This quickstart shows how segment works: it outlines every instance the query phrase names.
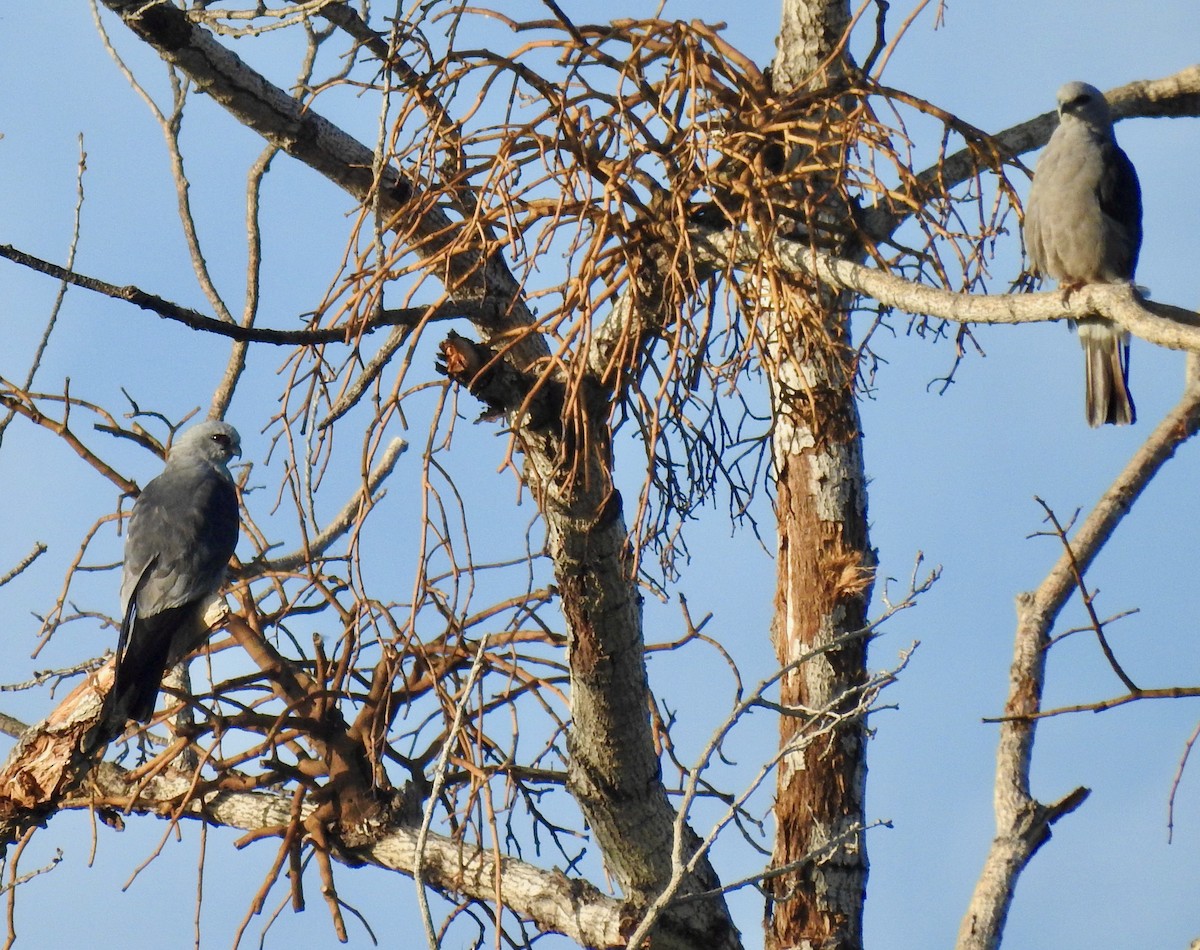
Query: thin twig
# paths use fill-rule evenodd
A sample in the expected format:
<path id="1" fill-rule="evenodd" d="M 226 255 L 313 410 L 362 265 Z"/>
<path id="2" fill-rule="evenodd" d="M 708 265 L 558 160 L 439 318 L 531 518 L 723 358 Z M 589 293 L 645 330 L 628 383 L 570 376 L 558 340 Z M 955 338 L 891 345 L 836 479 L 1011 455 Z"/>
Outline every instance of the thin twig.
<path id="1" fill-rule="evenodd" d="M 7 572 L 0 576 L 0 586 L 4 586 L 26 570 L 34 561 L 48 550 L 48 546 L 44 542 L 38 541 L 26 556 Z"/>
<path id="2" fill-rule="evenodd" d="M 1060 541 L 1069 564 L 1074 581 L 1102 650 L 1111 667 L 1130 693 L 1135 694 L 1141 691 L 1125 672 L 1118 662 L 1104 633 L 1103 625 L 1094 607 L 1094 593 L 1088 591 L 1083 578 L 1083 574 L 1076 559 L 1065 529 L 1049 505 L 1039 497 L 1035 496 L 1035 500 L 1043 509 L 1047 518 L 1053 526 L 1055 535 Z"/>

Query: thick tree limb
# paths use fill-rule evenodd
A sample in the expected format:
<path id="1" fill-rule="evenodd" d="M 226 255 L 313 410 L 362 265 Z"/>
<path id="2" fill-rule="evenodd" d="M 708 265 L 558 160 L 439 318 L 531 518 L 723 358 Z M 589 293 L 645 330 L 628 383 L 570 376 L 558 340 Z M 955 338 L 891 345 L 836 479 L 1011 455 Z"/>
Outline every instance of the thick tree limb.
<path id="1" fill-rule="evenodd" d="M 114 664 L 110 662 L 78 684 L 48 717 L 23 733 L 0 770 L 0 852 L 4 851 L 30 829 L 42 825 L 61 807 L 64 800 L 86 777 L 96 762 L 95 738 L 102 731 L 105 697 L 112 688 Z"/>
<path id="2" fill-rule="evenodd" d="M 765 946 L 770 950 L 817 947 L 827 950 L 861 950 L 867 868 L 865 829 L 866 719 L 854 705 L 868 679 L 865 643 L 846 634 L 865 628 L 876 559 L 868 537 L 867 488 L 851 354 L 849 293 L 779 273 L 751 285 L 761 303 L 757 318 L 763 327 L 769 382 L 778 533 L 776 595 L 770 635 L 780 667 L 787 668 L 810 655 L 780 681 L 780 701 L 783 706 L 834 711 L 836 722 L 821 742 L 804 743 L 802 724 L 792 716 L 781 717 L 772 867 L 794 867 L 793 872 L 768 880 Z M 817 94 L 822 107 L 813 117 L 824 132 L 820 145 L 793 144 L 784 164 L 820 169 L 796 184 L 796 196 L 808 206 L 803 225 L 836 233 L 853 220 L 838 180 L 856 137 L 849 115 L 855 104 L 833 92 L 852 69 L 847 46 L 852 15 L 848 0 L 784 0 L 771 86 L 778 96 Z M 804 860 L 820 852 L 820 861 Z"/>
<path id="3" fill-rule="evenodd" d="M 26 729 L 0 772 L 0 841 L 9 844 L 62 808 L 89 808 L 99 803 L 161 817 L 177 814 L 220 826 L 258 832 L 289 826 L 293 805 L 291 795 L 266 791 L 211 791 L 194 798 L 195 775 L 168 767 L 149 779 L 135 778 L 117 764 L 97 761 L 100 753 L 90 738 L 103 730 L 105 698 L 113 683 L 111 662 L 82 681 L 44 721 Z M 509 909 L 536 923 L 541 929 L 562 933 L 586 947 L 620 946 L 632 920 L 628 906 L 584 882 L 510 858 L 497 858 L 494 853 L 439 834 L 425 836 L 421 865 L 425 881 L 443 893 L 489 901 L 499 898 Z M 372 842 L 362 848 L 332 851 L 335 857 L 350 865 L 365 863 L 411 875 L 416 867 L 418 829 L 398 822 L 376 831 Z M 306 802 L 301 818 L 311 820 L 322 806 Z M 224 602 L 217 599 L 208 617 L 225 616 Z M 291 688 L 302 692 L 306 684 L 296 681 Z"/>
<path id="4" fill-rule="evenodd" d="M 123 730 L 124 722 L 113 720 L 113 712 L 106 700 L 112 688 L 115 662 L 114 658 L 99 669 L 87 675 L 46 719 L 25 730 L 0 769 L 0 853 L 19 839 L 28 829 L 44 824 L 87 777 L 102 756 L 104 747 Z M 228 614 L 223 598 L 214 596 L 193 622 L 211 629 L 220 625 Z"/>
<path id="5" fill-rule="evenodd" d="M 557 870 L 545 870 L 516 859 L 502 858 L 498 864 L 493 851 L 469 846 L 443 835 L 431 834 L 425 839 L 422 866 L 425 879 L 431 887 L 450 896 L 492 901 L 499 897 L 506 907 L 534 922 L 543 930 L 561 933 L 583 946 L 605 948 L 623 945 L 623 932 L 629 927 L 627 906 L 586 883 L 570 879 Z M 98 800 L 129 807 L 130 813 L 167 817 L 177 815 L 203 821 L 213 826 L 255 832 L 286 827 L 291 819 L 292 796 L 268 791 L 213 791 L 194 798 L 194 775 L 173 769 L 164 770 L 149 780 L 134 780 L 127 769 L 105 761 L 90 775 L 85 794 L 77 794 L 61 803 L 64 808 L 91 808 Z M 397 825 L 386 830 L 369 847 L 332 854 L 338 860 L 354 867 L 364 863 L 411 876 L 417 863 L 417 827 Z M 301 818 L 307 818 L 315 806 L 305 804 Z"/>
<path id="6" fill-rule="evenodd" d="M 608 473 L 606 412 L 585 409 L 582 421 L 591 426 L 585 434 L 563 430 L 561 383 L 538 380 L 496 361 L 494 353 L 454 333 L 442 343 L 442 371 L 482 399 L 491 413 L 523 418 L 522 441 L 535 471 L 531 480 L 547 520 L 548 540 L 569 632 L 572 728 L 568 736 L 568 785 L 590 823 L 607 861 L 634 905 L 648 901 L 671 880 L 678 817 L 667 800 L 650 729 L 640 599 L 631 584 L 629 551 L 621 501 Z M 675 904 L 654 931 L 654 947 L 731 948 L 740 945 L 719 893 L 716 899 Z M 719 889 L 719 880 L 705 857 L 678 887 L 680 897 Z M 569 477 L 563 478 L 561 462 L 548 457 L 540 442 L 556 442 L 560 436 L 572 449 Z M 701 842 L 690 828 L 682 827 L 683 853 L 692 857 Z"/>
<path id="7" fill-rule="evenodd" d="M 1090 284 L 1074 292 L 1067 301 L 1059 291 L 1030 294 L 964 294 L 925 285 L 791 242 L 776 240 L 770 249 L 784 265 L 834 288 L 853 291 L 900 310 L 964 323 L 1013 324 L 1079 319 L 1097 315 L 1107 317 L 1147 342 L 1173 349 L 1200 351 L 1200 314 L 1142 298 L 1129 284 Z M 691 235 L 697 249 L 710 261 L 724 259 L 749 265 L 763 252 L 759 243 L 744 235 L 695 229 Z"/>

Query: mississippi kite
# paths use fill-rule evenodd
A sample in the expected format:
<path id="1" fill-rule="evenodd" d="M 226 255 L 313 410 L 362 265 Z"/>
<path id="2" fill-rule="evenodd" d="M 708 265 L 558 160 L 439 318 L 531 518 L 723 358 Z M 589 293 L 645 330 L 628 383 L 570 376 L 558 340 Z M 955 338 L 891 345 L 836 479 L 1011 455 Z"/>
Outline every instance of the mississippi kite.
<path id="1" fill-rule="evenodd" d="M 1142 238 L 1140 185 L 1133 165 L 1115 139 L 1109 107 L 1101 91 L 1085 82 L 1070 82 L 1057 93 L 1059 123 L 1037 163 L 1025 211 L 1024 231 L 1030 261 L 1035 272 L 1057 279 L 1066 294 L 1088 283 L 1133 281 Z M 1133 423 L 1137 417 L 1128 387 L 1129 335 L 1107 320 L 1093 316 L 1080 321 L 1078 329 L 1085 356 L 1087 418 L 1090 425 Z"/>
<path id="2" fill-rule="evenodd" d="M 238 503 L 234 482 L 226 464 L 240 453 L 240 436 L 230 424 L 209 420 L 186 430 L 171 448 L 164 471 L 145 486 L 131 511 L 126 538 L 121 593 L 123 614 L 113 692 L 115 707 L 121 718 L 147 722 L 153 714 L 162 677 L 169 668 L 202 644 L 207 632 L 200 626 L 199 613 L 208 599 L 222 588 L 239 533 Z"/>

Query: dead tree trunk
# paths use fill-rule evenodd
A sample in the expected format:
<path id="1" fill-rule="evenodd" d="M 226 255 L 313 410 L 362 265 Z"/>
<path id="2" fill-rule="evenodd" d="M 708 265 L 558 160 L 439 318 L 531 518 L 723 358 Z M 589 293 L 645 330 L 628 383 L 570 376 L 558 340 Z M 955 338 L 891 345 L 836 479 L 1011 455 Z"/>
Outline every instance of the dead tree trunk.
<path id="1" fill-rule="evenodd" d="M 793 870 L 773 881 L 766 946 L 855 949 L 862 946 L 862 912 L 868 868 L 864 844 L 865 736 L 861 689 L 866 680 L 866 642 L 863 633 L 875 559 L 868 541 L 865 484 L 859 420 L 854 392 L 854 351 L 850 345 L 848 297 L 812 287 L 771 288 L 777 299 L 768 301 L 773 356 L 772 393 L 778 520 L 778 584 L 772 637 L 780 664 L 796 666 L 781 683 L 781 702 L 792 714 L 781 719 L 781 755 L 775 808 L 777 825 L 773 866 Z M 835 131 L 842 125 L 841 104 L 833 86 L 843 75 L 845 62 L 837 51 L 851 19 L 845 0 L 785 0 L 773 81 L 777 94 L 817 93 L 824 99 L 822 119 Z M 803 182 L 809 234 L 798 237 L 816 242 L 816 231 L 839 231 L 849 216 L 833 185 L 834 170 Z"/>

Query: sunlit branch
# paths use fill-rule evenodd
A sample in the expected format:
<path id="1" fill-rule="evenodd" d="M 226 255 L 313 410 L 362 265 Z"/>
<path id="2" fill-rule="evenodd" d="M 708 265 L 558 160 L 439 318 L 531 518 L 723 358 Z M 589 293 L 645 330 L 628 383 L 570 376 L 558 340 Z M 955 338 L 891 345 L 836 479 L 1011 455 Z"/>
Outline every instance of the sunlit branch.
<path id="1" fill-rule="evenodd" d="M 63 439 L 74 452 L 100 474 L 121 490 L 122 494 L 133 495 L 138 491 L 137 485 L 117 472 L 87 447 L 69 426 L 71 409 L 76 406 L 95 412 L 115 427 L 115 422 L 109 414 L 97 407 L 72 398 L 67 391 L 61 396 L 51 396 L 0 389 L 0 405 L 11 409 L 31 422 L 44 428 Z M 41 411 L 36 404 L 37 399 L 61 402 L 64 408 L 62 421 L 52 418 Z M 4 381 L 0 379 L 0 386 L 4 385 Z"/>
<path id="2" fill-rule="evenodd" d="M 813 277 L 833 287 L 853 291 L 900 310 L 965 323 L 1009 324 L 1032 323 L 1105 316 L 1144 340 L 1171 349 L 1200 350 L 1200 313 L 1145 300 L 1130 284 L 1089 284 L 1071 294 L 1068 300 L 1059 291 L 1034 294 L 965 294 L 916 283 L 871 267 L 835 257 L 794 242 L 776 240 L 770 248 L 784 266 Z M 763 248 L 750 236 L 696 229 L 691 238 L 710 259 L 749 264 L 758 260 Z"/>
<path id="3" fill-rule="evenodd" d="M 0 895 L 23 884 L 27 884 L 33 879 L 54 870 L 62 859 L 62 848 L 56 848 L 53 858 L 49 860 L 49 864 L 43 865 L 32 871 L 27 871 L 23 874 L 14 874 L 13 878 L 0 886 Z M 13 854 L 13 870 L 16 870 L 17 855 Z"/>
<path id="4" fill-rule="evenodd" d="M 381 868 L 412 875 L 420 859 L 428 885 L 448 895 L 465 894 L 485 900 L 496 899 L 497 881 L 504 904 L 549 930 L 562 933 L 584 946 L 613 946 L 619 944 L 623 904 L 582 881 L 569 879 L 558 871 L 542 869 L 506 856 L 500 865 L 493 852 L 466 845 L 453 838 L 429 833 L 420 852 L 417 846 L 418 830 L 414 827 L 394 827 L 384 832 L 377 841 L 344 857 L 332 856 L 349 864 L 366 862 Z M 263 828 L 286 829 L 293 810 L 293 795 L 264 791 L 231 792 L 219 791 L 188 799 L 192 775 L 169 770 L 147 782 L 129 807 L 133 813 L 163 816 L 178 810 L 182 817 L 203 820 L 211 825 L 253 831 Z M 136 787 L 127 770 L 106 761 L 92 775 L 98 798 L 125 804 Z M 93 808 L 98 800 L 90 795 L 65 802 L 67 808 Z M 313 806 L 304 805 L 303 814 L 311 813 Z"/>
<path id="5" fill-rule="evenodd" d="M 1077 530 L 1072 540 L 1073 558 L 1062 555 L 1034 594 L 1038 607 L 1053 619 L 1074 588 L 1074 561 L 1081 573 L 1086 572 L 1101 549 L 1161 468 L 1184 442 L 1192 437 L 1200 426 L 1200 386 L 1192 386 L 1185 391 L 1180 401 L 1152 431 Z"/>
<path id="6" fill-rule="evenodd" d="M 676 896 L 684 875 L 693 873 L 696 865 L 715 844 L 719 835 L 783 759 L 824 737 L 832 735 L 839 726 L 848 720 L 866 716 L 882 690 L 893 682 L 906 666 L 912 651 L 906 652 L 894 669 L 875 674 L 848 694 L 839 695 L 821 710 L 785 707 L 767 698 L 769 692 L 777 687 L 780 681 L 800 668 L 842 648 L 849 641 L 873 637 L 890 617 L 915 605 L 919 597 L 930 590 L 941 574 L 935 568 L 918 581 L 915 571 L 910 589 L 900 601 L 887 605 L 882 614 L 863 629 L 844 634 L 805 653 L 764 680 L 746 698 L 740 698 L 724 721 L 713 734 L 693 767 L 689 769 L 677 815 L 674 834 L 671 879 L 650 905 L 629 942 L 629 947 L 636 947 L 649 932 L 658 916 L 675 900 L 682 902 L 694 900 L 703 895 Z M 684 845 L 687 840 L 689 812 L 699 793 L 701 777 L 721 751 L 731 732 L 750 711 L 760 707 L 800 719 L 804 724 L 790 742 L 781 748 L 729 804 L 725 813 L 690 856 L 685 855 Z M 773 868 L 755 878 L 761 882 L 784 873 L 782 868 Z M 828 841 L 820 850 L 821 855 L 827 854 L 844 842 Z M 865 830 L 856 824 L 847 836 Z M 719 889 L 723 891 L 734 889 L 733 885 Z M 806 859 L 817 859 L 814 852 Z"/>

